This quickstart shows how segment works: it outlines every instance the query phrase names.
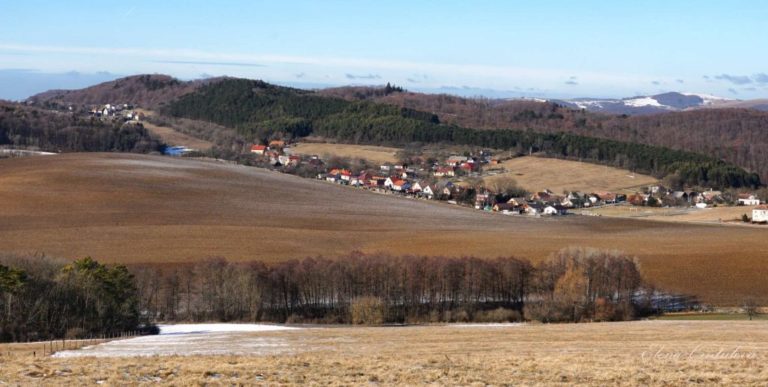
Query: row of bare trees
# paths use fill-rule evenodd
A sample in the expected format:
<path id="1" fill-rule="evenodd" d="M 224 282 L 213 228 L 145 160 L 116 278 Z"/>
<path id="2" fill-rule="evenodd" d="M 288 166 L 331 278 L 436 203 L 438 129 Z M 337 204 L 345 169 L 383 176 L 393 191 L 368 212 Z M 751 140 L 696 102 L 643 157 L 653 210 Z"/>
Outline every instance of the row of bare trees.
<path id="1" fill-rule="evenodd" d="M 405 256 L 354 253 L 333 259 L 319 257 L 287 261 L 269 265 L 261 262 L 232 263 L 220 258 L 174 267 L 144 267 L 107 266 L 88 258 L 71 262 L 43 257 L 0 256 L 0 341 L 39 340 L 67 337 L 75 338 L 152 328 L 152 322 L 203 321 L 253 321 L 335 323 L 368 323 L 461 322 L 473 321 L 492 322 L 535 320 L 547 322 L 625 320 L 635 317 L 646 308 L 646 300 L 641 300 L 642 279 L 635 260 L 621 253 L 578 248 L 563 250 L 534 265 L 524 259 L 509 257 L 482 259 L 473 257 Z"/>
<path id="2" fill-rule="evenodd" d="M 381 315 L 381 322 L 452 321 L 467 321 L 489 319 L 488 312 L 500 309 L 516 313 L 495 313 L 506 320 L 531 319 L 546 321 L 621 320 L 633 318 L 640 306 L 634 296 L 643 284 L 635 260 L 621 253 L 584 249 L 565 249 L 534 266 L 527 260 L 511 257 L 493 259 L 387 255 L 354 253 L 334 259 L 308 258 L 268 265 L 258 262 L 232 263 L 220 258 L 169 269 L 145 268 L 134 270 L 141 301 L 140 309 L 160 321 L 255 321 L 349 323 L 355 320 L 352 312 L 362 304 L 377 305 L 374 315 Z"/>

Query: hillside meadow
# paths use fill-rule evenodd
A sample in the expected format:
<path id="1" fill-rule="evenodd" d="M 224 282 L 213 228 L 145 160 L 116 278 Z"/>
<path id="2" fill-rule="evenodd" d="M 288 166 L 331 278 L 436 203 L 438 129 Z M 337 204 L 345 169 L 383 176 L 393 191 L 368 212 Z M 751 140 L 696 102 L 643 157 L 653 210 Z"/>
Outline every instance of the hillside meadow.
<path id="1" fill-rule="evenodd" d="M 344 144 L 302 142 L 292 146 L 291 152 L 295 154 L 308 155 L 317 155 L 327 159 L 326 155 L 355 159 L 363 159 L 377 164 L 393 163 L 397 163 L 397 153 L 401 149 L 381 146 Z"/>
<path id="2" fill-rule="evenodd" d="M 354 250 L 400 254 L 495 257 L 513 255 L 537 261 L 566 246 L 584 246 L 622 250 L 638 256 L 644 277 L 664 289 L 696 295 L 704 301 L 722 305 L 736 305 L 749 295 L 768 295 L 768 264 L 768 240 L 765 229 L 675 223 L 602 217 L 574 216 L 538 219 L 480 212 L 447 204 L 395 197 L 259 169 L 217 162 L 130 154 L 88 153 L 0 160 L 0 251 L 14 253 L 38 253 L 69 258 L 91 256 L 103 262 L 134 264 L 173 265 L 220 256 L 233 261 L 261 260 L 271 262 L 306 256 L 338 256 Z"/>
<path id="3" fill-rule="evenodd" d="M 513 178 L 519 186 L 531 192 L 542 191 L 546 189 L 561 195 L 564 191 L 634 193 L 649 185 L 657 184 L 658 180 L 648 175 L 638 174 L 623 169 L 582 162 L 532 156 L 525 156 L 508 160 L 488 169 L 497 173 L 484 178 L 485 181 L 492 181 L 504 178 Z"/>
<path id="4" fill-rule="evenodd" d="M 268 332 L 217 335 L 215 340 L 197 339 L 196 351 L 188 356 L 78 357 L 34 357 L 19 350 L 1 355 L 0 383 L 79 385 L 102 383 L 111 385 L 138 384 L 189 385 L 227 384 L 420 385 L 681 385 L 687 384 L 764 385 L 768 377 L 765 361 L 768 356 L 768 327 L 764 322 L 706 321 L 638 321 L 622 323 L 413 326 L 405 327 L 327 327 Z M 238 348 L 252 345 L 251 355 L 219 353 L 230 344 Z M 136 339 L 134 344 L 114 342 L 109 345 L 152 353 L 152 347 L 141 347 Z M 201 355 L 212 351 L 218 355 Z"/>

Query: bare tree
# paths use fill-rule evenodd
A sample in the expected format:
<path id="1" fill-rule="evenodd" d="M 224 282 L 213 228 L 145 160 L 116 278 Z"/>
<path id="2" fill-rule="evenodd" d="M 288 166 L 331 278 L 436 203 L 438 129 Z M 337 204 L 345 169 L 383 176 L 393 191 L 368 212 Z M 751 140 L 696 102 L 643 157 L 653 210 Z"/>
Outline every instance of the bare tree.
<path id="1" fill-rule="evenodd" d="M 749 297 L 744 300 L 742 307 L 743 311 L 748 317 L 750 321 L 758 315 L 758 305 L 756 300 L 752 297 Z"/>

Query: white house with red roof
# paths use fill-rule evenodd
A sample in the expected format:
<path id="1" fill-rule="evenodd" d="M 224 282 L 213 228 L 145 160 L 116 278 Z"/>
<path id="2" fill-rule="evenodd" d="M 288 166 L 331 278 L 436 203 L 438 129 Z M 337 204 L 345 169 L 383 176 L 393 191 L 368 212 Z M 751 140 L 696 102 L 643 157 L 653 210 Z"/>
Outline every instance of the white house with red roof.
<path id="1" fill-rule="evenodd" d="M 268 149 L 268 147 L 264 145 L 253 145 L 251 148 L 251 153 L 259 155 L 263 155 Z"/>

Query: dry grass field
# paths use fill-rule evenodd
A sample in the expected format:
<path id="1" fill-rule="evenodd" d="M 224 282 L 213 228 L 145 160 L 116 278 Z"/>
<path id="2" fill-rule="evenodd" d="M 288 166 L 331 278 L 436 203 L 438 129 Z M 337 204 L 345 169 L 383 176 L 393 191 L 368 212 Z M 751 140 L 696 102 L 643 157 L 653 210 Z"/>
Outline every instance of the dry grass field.
<path id="1" fill-rule="evenodd" d="M 683 209 L 679 208 L 665 208 L 643 207 L 627 205 L 621 205 L 617 206 L 609 206 L 596 209 L 588 209 L 576 211 L 590 214 L 604 216 L 639 218 L 659 221 L 682 222 L 727 223 L 739 225 L 746 225 L 741 220 L 742 215 L 745 214 L 751 218 L 753 207 L 745 206 L 728 206 L 714 207 L 702 209 L 694 208 Z"/>
<path id="2" fill-rule="evenodd" d="M 147 122 L 142 122 L 143 126 L 151 133 L 156 135 L 161 138 L 164 143 L 176 146 L 185 146 L 192 149 L 201 150 L 206 150 L 212 147 L 213 143 L 193 137 L 177 131 L 170 127 L 160 126 Z"/>
<path id="3" fill-rule="evenodd" d="M 333 155 L 341 157 L 364 159 L 377 164 L 390 163 L 395 163 L 397 160 L 396 153 L 401 149 L 379 146 L 342 144 L 320 143 L 300 143 L 293 146 L 291 150 L 294 154 L 313 155 Z"/>
<path id="4" fill-rule="evenodd" d="M 174 146 L 185 146 L 192 149 L 201 150 L 206 150 L 211 148 L 214 144 L 211 142 L 194 137 L 180 132 L 170 127 L 156 125 L 143 120 L 142 124 L 147 130 L 159 137 L 163 140 L 164 143 Z M 134 109 L 139 113 L 149 116 L 156 116 L 155 112 L 151 110 L 141 109 Z"/>
<path id="5" fill-rule="evenodd" d="M 764 322 L 708 321 L 640 321 L 623 323 L 540 325 L 536 324 L 487 327 L 447 326 L 384 327 L 375 328 L 337 327 L 252 334 L 259 337 L 233 335 L 231 340 L 243 341 L 264 339 L 285 341 L 293 351 L 261 356 L 183 356 L 104 358 L 45 358 L 16 354 L 1 357 L 0 383 L 27 385 L 35 384 L 80 385 L 99 383 L 110 385 L 154 384 L 175 385 L 304 384 L 343 385 L 604 385 L 764 385 L 768 379 L 768 326 Z"/>
<path id="6" fill-rule="evenodd" d="M 334 256 L 355 250 L 412 254 L 495 257 L 512 255 L 537 260 L 570 245 L 624 250 L 639 257 L 644 276 L 665 289 L 698 295 L 702 300 L 720 305 L 736 305 L 749 295 L 761 296 L 768 303 L 768 229 L 689 224 L 603 217 L 574 216 L 536 219 L 487 213 L 441 203 L 400 198 L 254 168 L 218 163 L 157 156 L 122 154 L 67 154 L 58 156 L 0 160 L 0 252 L 36 253 L 72 258 L 90 256 L 105 262 L 176 264 L 219 256 L 238 261 L 255 259 L 269 261 L 317 255 Z"/>
<path id="7" fill-rule="evenodd" d="M 581 162 L 530 156 L 525 156 L 504 161 L 494 168 L 499 169 L 503 168 L 506 172 L 484 178 L 487 182 L 504 177 L 513 177 L 520 186 L 532 192 L 548 189 L 559 194 L 566 190 L 570 191 L 597 192 L 601 191 L 616 192 L 635 192 L 636 188 L 657 183 L 657 179 L 650 176 L 632 173 L 626 170 L 605 166 Z"/>

